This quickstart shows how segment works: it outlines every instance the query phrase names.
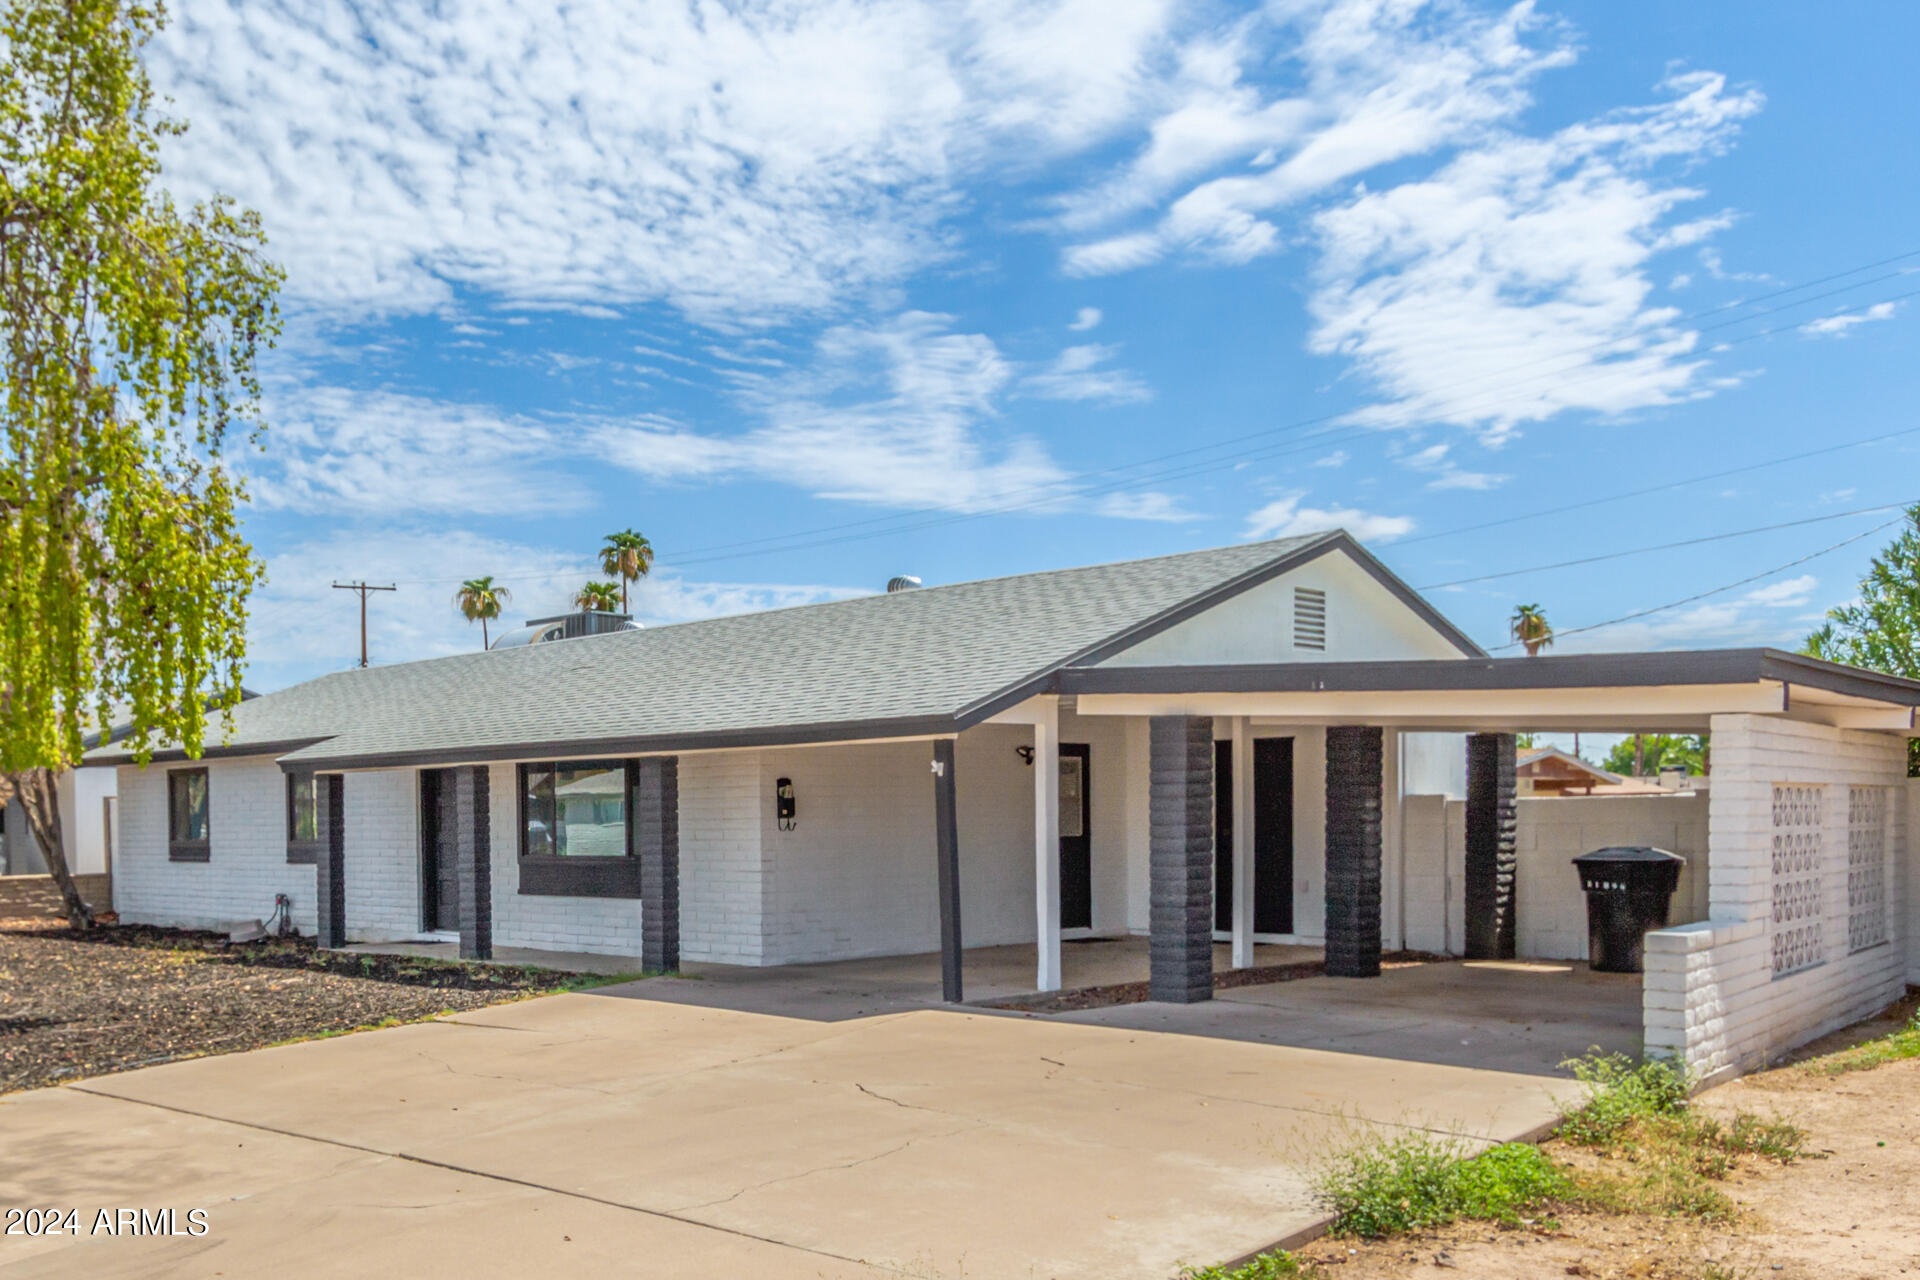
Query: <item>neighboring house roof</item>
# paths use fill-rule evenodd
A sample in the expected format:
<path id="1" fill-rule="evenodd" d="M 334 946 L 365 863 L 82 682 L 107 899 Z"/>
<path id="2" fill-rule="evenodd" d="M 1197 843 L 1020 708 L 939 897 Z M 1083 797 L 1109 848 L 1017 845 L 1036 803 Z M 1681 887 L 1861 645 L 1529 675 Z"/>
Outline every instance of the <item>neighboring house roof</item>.
<path id="1" fill-rule="evenodd" d="M 983 580 L 536 645 L 335 673 L 246 702 L 232 710 L 233 730 L 208 756 L 274 754 L 301 768 L 343 768 L 723 747 L 955 732 L 1048 687 L 1059 667 L 1102 658 L 1250 587 L 1334 551 L 1345 552 L 1465 655 L 1484 653 L 1342 531 L 1133 561 Z"/>
<path id="2" fill-rule="evenodd" d="M 1547 747 L 1520 753 L 1516 761 L 1516 772 L 1528 771 L 1546 773 L 1555 777 L 1564 777 L 1569 773 L 1584 775 L 1596 783 L 1615 784 L 1624 781 L 1621 776 L 1602 769 L 1579 757 L 1557 748 Z M 1551 772 L 1544 766 L 1560 766 L 1558 772 Z"/>

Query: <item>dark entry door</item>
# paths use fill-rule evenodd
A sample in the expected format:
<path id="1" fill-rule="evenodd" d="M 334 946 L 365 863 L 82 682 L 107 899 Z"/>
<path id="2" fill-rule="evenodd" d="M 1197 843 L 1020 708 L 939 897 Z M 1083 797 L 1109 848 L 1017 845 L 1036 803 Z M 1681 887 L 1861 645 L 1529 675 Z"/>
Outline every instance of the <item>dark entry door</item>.
<path id="1" fill-rule="evenodd" d="M 1091 847 L 1090 840 L 1089 745 L 1062 743 L 1059 749 L 1059 833 L 1061 928 L 1092 928 Z"/>
<path id="2" fill-rule="evenodd" d="M 457 932 L 460 928 L 458 870 L 455 844 L 455 790 L 450 770 L 422 770 L 420 777 L 420 825 L 423 880 L 424 919 L 427 929 Z"/>
<path id="3" fill-rule="evenodd" d="M 1293 933 L 1293 859 L 1292 838 L 1293 740 L 1289 738 L 1262 738 L 1253 740 L 1254 863 L 1254 932 L 1268 934 Z M 1215 743 L 1216 846 L 1215 930 L 1229 933 L 1232 927 L 1234 859 L 1238 852 L 1233 807 L 1232 743 L 1227 740 Z"/>

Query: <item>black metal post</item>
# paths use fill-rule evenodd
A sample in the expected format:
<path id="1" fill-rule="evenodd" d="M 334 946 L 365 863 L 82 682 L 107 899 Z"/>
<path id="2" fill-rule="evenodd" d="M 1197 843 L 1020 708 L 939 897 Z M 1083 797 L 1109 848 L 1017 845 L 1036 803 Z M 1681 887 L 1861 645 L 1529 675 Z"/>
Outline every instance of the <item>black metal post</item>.
<path id="1" fill-rule="evenodd" d="M 960 1003 L 963 998 L 962 943 L 955 777 L 955 740 L 941 737 L 933 742 L 932 765 L 935 807 L 943 997 L 947 1003 Z"/>

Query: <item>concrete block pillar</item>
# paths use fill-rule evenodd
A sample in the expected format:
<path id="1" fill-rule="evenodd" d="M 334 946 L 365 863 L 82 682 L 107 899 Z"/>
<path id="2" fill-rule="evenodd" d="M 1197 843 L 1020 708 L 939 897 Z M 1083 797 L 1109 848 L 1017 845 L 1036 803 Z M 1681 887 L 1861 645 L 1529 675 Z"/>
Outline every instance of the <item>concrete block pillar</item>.
<path id="1" fill-rule="evenodd" d="M 460 955 L 462 959 L 491 960 L 491 842 L 488 768 L 482 766 L 452 769 L 446 773 L 453 791 L 455 851 L 460 898 Z"/>
<path id="2" fill-rule="evenodd" d="M 680 961 L 678 805 L 678 757 L 657 757 L 638 760 L 634 807 L 634 833 L 641 878 L 642 968 L 649 972 L 676 972 Z"/>
<path id="3" fill-rule="evenodd" d="M 1326 815 L 1325 958 L 1327 975 L 1343 977 L 1377 977 L 1380 972 L 1382 921 L 1383 764 L 1383 731 L 1377 726 L 1330 726 L 1326 732 Z"/>
<path id="4" fill-rule="evenodd" d="M 337 773 L 319 776 L 315 790 L 317 830 L 322 838 L 322 846 L 316 859 L 317 945 L 322 948 L 340 948 L 346 944 L 344 832 L 344 778 Z"/>
<path id="5" fill-rule="evenodd" d="M 1188 1003 L 1211 999 L 1214 855 L 1213 724 L 1211 717 L 1168 716 L 1151 718 L 1149 732 L 1150 998 L 1157 1001 Z"/>
<path id="6" fill-rule="evenodd" d="M 1517 735 L 1505 733 L 1482 733 L 1469 735 L 1464 857 L 1465 955 L 1467 959 L 1513 959 L 1516 953 L 1516 905 L 1517 839 L 1516 779 Z"/>

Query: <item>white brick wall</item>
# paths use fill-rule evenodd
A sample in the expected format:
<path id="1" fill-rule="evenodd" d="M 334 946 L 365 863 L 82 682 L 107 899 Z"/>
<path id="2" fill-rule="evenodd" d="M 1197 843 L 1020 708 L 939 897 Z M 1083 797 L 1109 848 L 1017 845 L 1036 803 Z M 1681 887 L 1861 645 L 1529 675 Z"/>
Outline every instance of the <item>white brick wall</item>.
<path id="1" fill-rule="evenodd" d="M 762 842 L 762 812 L 771 807 L 771 793 L 764 787 L 759 751 L 744 751 L 682 756 L 679 765 L 679 817 L 682 957 L 686 960 L 750 965 L 768 963 L 762 931 L 768 878 Z"/>
<path id="2" fill-rule="evenodd" d="M 1703 1075 L 1752 1069 L 1769 1058 L 1878 1010 L 1901 993 L 1909 967 L 1907 919 L 1894 906 L 1905 899 L 1909 876 L 1907 806 L 1893 804 L 1888 841 L 1890 942 L 1851 955 L 1847 950 L 1847 788 L 1851 785 L 1905 788 L 1905 742 L 1897 737 L 1752 715 L 1714 716 L 1711 726 L 1715 774 L 1710 803 L 1710 925 L 1649 934 L 1644 998 L 1647 1048 L 1681 1057 Z M 1775 979 L 1772 970 L 1772 789 L 1777 783 L 1822 787 L 1822 868 L 1825 963 Z"/>
<path id="3" fill-rule="evenodd" d="M 302 932 L 311 934 L 316 928 L 316 868 L 286 863 L 285 775 L 271 758 L 207 760 L 209 794 L 209 860 L 204 863 L 170 862 L 168 856 L 166 764 L 119 768 L 121 847 L 115 851 L 114 905 L 125 922 L 220 930 L 238 921 L 267 919 L 273 913 L 275 894 L 284 893 L 292 898 L 291 919 Z"/>
<path id="4" fill-rule="evenodd" d="M 1907 904 L 1906 946 L 1907 952 L 1907 983 L 1920 986 L 1920 870 L 1910 864 L 1917 851 L 1914 846 L 1920 843 L 1920 778 L 1909 778 L 1905 785 L 1905 830 L 1908 834 L 1908 863 L 1905 876 L 1905 900 Z M 1896 881 L 1890 881 L 1889 891 L 1897 897 Z"/>
<path id="5" fill-rule="evenodd" d="M 418 827 L 418 783 L 415 769 L 399 769 L 344 774 L 344 863 L 346 931 L 350 941 L 386 941 L 418 936 L 423 928 L 421 897 L 421 864 Z"/>
<path id="6" fill-rule="evenodd" d="M 1671 904 L 1670 921 L 1677 925 L 1707 918 L 1708 907 L 1708 801 L 1700 795 L 1522 798 L 1517 801 L 1517 952 L 1525 958 L 1586 960 L 1589 953 L 1585 897 L 1570 859 L 1608 845 L 1650 845 L 1681 854 L 1688 860 Z M 1464 872 L 1465 802 L 1436 796 L 1408 796 L 1403 802 L 1402 824 L 1406 843 L 1408 945 L 1415 949 L 1458 954 L 1464 946 Z"/>

